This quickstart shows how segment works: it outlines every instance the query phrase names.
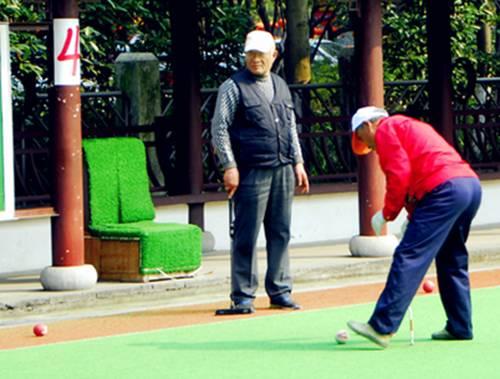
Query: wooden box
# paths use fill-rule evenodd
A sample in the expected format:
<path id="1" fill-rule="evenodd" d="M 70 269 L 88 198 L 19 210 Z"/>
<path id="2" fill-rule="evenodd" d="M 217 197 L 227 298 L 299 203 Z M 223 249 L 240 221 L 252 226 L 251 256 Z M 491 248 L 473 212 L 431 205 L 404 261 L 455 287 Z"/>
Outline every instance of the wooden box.
<path id="1" fill-rule="evenodd" d="M 158 274 L 141 274 L 140 271 L 141 258 L 140 253 L 140 239 L 103 239 L 86 234 L 85 239 L 85 263 L 93 265 L 98 273 L 98 279 L 101 281 L 143 282 L 147 282 L 155 280 L 178 279 L 194 277 L 195 272 L 188 273 L 182 272 L 167 274 L 159 270 Z"/>
<path id="2" fill-rule="evenodd" d="M 143 275 L 139 273 L 140 263 L 140 241 L 131 239 L 124 240 L 118 239 L 101 239 L 97 237 L 89 236 L 85 236 L 85 263 L 92 264 L 97 271 L 99 280 L 106 281 L 133 281 L 146 282 L 152 279 L 153 275 Z"/>

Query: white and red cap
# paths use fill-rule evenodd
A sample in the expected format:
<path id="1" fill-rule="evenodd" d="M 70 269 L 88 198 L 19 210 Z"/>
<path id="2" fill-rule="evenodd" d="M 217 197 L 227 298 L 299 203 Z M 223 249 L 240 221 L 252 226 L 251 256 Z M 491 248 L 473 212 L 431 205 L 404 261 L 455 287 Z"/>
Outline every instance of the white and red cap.
<path id="1" fill-rule="evenodd" d="M 353 116 L 351 121 L 352 129 L 352 136 L 351 143 L 353 152 L 358 155 L 364 155 L 370 153 L 372 149 L 365 144 L 355 133 L 356 129 L 363 125 L 364 122 L 375 119 L 389 116 L 388 112 L 385 109 L 373 106 L 364 106 L 366 107 L 359 108 Z"/>

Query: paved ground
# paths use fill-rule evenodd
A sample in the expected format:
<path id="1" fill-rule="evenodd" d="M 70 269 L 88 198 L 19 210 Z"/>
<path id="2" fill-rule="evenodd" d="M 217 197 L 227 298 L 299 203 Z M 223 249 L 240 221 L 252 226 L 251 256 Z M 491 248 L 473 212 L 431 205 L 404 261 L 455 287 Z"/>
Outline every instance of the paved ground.
<path id="1" fill-rule="evenodd" d="M 96 338 L 124 334 L 148 332 L 162 329 L 201 324 L 214 323 L 288 313 L 291 311 L 273 309 L 269 308 L 267 296 L 260 296 L 255 301 L 256 313 L 248 315 L 214 316 L 214 310 L 228 305 L 226 301 L 190 305 L 163 307 L 152 309 L 108 315 L 96 315 L 88 317 L 77 312 L 73 314 L 73 319 L 57 320 L 51 319 L 47 323 L 49 333 L 43 338 L 36 338 L 33 333 L 33 324 L 27 325 L 11 325 L 0 328 L 0 351 L 24 347 L 37 346 L 61 342 Z M 318 309 L 348 306 L 354 304 L 373 303 L 378 297 L 384 285 L 384 280 L 373 283 L 365 284 L 346 284 L 340 287 L 300 292 L 295 292 L 294 297 L 303 307 L 303 311 L 307 312 Z M 500 285 L 500 268 L 475 271 L 471 273 L 471 287 L 475 289 L 487 287 L 495 287 Z M 333 322 L 325 333 L 333 333 L 338 326 Z M 425 293 L 421 287 L 417 292 L 416 297 L 433 295 Z M 417 315 L 416 319 L 421 320 L 421 308 L 415 308 Z M 364 317 L 370 316 L 368 310 Z M 342 321 L 341 327 L 346 327 Z M 473 314 L 477 315 L 474 307 Z M 432 276 L 426 277 L 435 280 Z M 439 314 L 445 315 L 440 310 Z M 433 294 L 437 294 L 438 288 Z M 488 313 L 492 311 L 490 306 Z M 474 320 L 479 323 L 480 319 Z M 475 296 L 473 292 L 473 301 Z"/>
<path id="2" fill-rule="evenodd" d="M 146 309 L 223 301 L 228 298 L 229 286 L 229 256 L 227 252 L 205 254 L 203 261 L 203 265 L 193 278 L 140 283 L 99 282 L 93 289 L 82 291 L 72 291 L 64 292 L 44 291 L 40 284 L 38 275 L 13 275 L 0 278 L 0 325 L 4 326 L 26 324 L 42 320 L 58 320 L 100 315 L 115 314 Z M 315 289 L 339 287 L 347 284 L 366 283 L 384 280 L 387 273 L 391 258 L 355 258 L 350 255 L 347 243 L 337 243 L 296 247 L 291 247 L 291 263 L 296 292 L 310 291 Z M 473 230 L 468 243 L 472 271 L 500 267 L 500 227 Z M 260 282 L 262 286 L 265 269 L 265 253 L 259 252 L 259 260 Z M 258 294 L 263 295 L 262 288 Z"/>

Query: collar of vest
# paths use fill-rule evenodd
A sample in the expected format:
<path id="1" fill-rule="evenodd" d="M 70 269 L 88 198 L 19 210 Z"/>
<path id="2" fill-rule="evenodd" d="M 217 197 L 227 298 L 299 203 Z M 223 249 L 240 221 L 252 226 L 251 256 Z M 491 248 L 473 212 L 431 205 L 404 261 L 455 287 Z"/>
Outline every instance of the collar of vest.
<path id="1" fill-rule="evenodd" d="M 271 79 L 274 90 L 274 95 L 273 100 L 269 103 L 274 104 L 284 102 L 288 107 L 293 107 L 293 105 L 289 91 L 285 81 L 279 76 L 271 72 Z M 240 89 L 241 92 L 241 86 L 247 86 L 251 88 L 256 84 L 257 80 L 255 76 L 247 69 L 243 69 L 237 73 L 232 76 L 233 80 Z M 258 97 L 264 100 L 264 97 L 259 94 Z M 251 101 L 253 100 L 247 99 L 246 102 Z"/>

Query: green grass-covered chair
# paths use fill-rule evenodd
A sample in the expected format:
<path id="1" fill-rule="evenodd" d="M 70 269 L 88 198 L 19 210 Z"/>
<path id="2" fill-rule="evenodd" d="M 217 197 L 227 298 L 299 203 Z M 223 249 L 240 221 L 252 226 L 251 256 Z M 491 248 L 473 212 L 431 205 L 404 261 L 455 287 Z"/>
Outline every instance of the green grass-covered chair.
<path id="1" fill-rule="evenodd" d="M 86 260 L 95 266 L 102 280 L 136 280 L 147 281 L 171 276 L 175 274 L 192 272 L 201 266 L 202 230 L 195 225 L 174 223 L 158 223 L 154 221 L 155 212 L 149 189 L 149 181 L 146 164 L 145 146 L 140 139 L 129 137 L 87 139 L 83 141 L 83 149 L 87 171 L 88 230 L 91 236 L 86 239 Z"/>

